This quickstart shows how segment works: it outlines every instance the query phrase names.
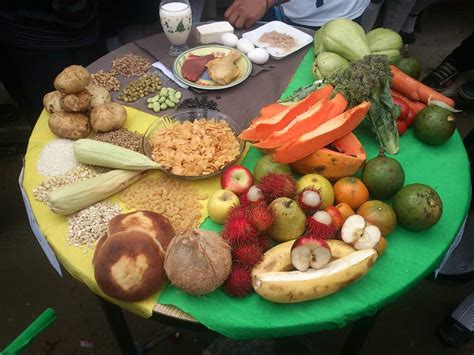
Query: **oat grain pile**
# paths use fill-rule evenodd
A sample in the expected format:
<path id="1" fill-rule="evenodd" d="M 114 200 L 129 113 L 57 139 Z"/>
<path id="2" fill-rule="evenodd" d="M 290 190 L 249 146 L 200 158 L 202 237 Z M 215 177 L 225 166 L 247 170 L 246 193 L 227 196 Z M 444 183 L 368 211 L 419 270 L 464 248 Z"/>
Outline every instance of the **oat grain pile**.
<path id="1" fill-rule="evenodd" d="M 227 164 L 233 161 L 238 155 L 240 151 L 240 144 L 228 123 L 222 120 L 204 119 L 198 119 L 192 122 L 188 121 L 176 123 L 169 128 L 162 130 L 156 132 L 154 136 L 150 138 L 150 142 L 153 148 L 152 153 L 152 158 L 157 162 L 168 169 L 174 174 L 184 176 L 197 176 L 210 174 L 217 171 Z"/>
<path id="2" fill-rule="evenodd" d="M 136 77 L 141 76 L 147 72 L 150 68 L 152 63 L 147 59 L 139 55 L 128 53 L 116 58 L 112 62 L 112 68 L 111 73 L 115 75 L 120 75 L 126 77 Z"/>

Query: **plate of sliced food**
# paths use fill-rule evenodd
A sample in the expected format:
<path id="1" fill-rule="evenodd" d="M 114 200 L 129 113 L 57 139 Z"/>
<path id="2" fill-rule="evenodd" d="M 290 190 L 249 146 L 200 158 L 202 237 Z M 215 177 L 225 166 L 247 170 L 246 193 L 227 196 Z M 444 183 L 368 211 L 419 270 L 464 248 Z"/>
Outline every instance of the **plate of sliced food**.
<path id="1" fill-rule="evenodd" d="M 193 48 L 181 54 L 175 61 L 173 67 L 173 74 L 180 80 L 186 84 L 197 89 L 212 90 L 216 90 L 228 88 L 237 85 L 242 82 L 250 76 L 252 69 L 252 63 L 243 53 L 235 49 L 229 47 L 217 45 L 207 45 Z"/>

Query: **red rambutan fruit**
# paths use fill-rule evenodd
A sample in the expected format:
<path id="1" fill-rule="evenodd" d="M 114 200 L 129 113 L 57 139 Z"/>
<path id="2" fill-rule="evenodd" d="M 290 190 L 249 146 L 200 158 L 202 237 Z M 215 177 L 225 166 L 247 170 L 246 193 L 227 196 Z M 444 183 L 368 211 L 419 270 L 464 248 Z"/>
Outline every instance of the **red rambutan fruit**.
<path id="1" fill-rule="evenodd" d="M 262 260 L 263 256 L 262 250 L 258 244 L 244 244 L 235 247 L 232 251 L 233 259 L 239 264 L 249 269 L 249 270 Z"/>
<path id="2" fill-rule="evenodd" d="M 328 224 L 324 223 L 313 216 L 307 218 L 306 227 L 306 234 L 310 234 L 323 239 L 330 239 L 334 238 L 336 232 L 334 227 L 331 222 Z M 325 212 L 323 211 L 317 211 L 320 212 Z"/>
<path id="3" fill-rule="evenodd" d="M 249 243 L 253 243 L 258 233 L 245 216 L 241 217 L 235 217 L 226 221 L 222 234 L 222 238 L 228 242 L 231 246 L 235 246 Z"/>
<path id="4" fill-rule="evenodd" d="M 242 206 L 239 205 L 239 206 L 234 207 L 231 211 L 227 219 L 227 221 L 234 219 L 245 218 L 246 216 L 246 209 Z"/>
<path id="5" fill-rule="evenodd" d="M 273 243 L 271 239 L 265 235 L 263 234 L 262 234 L 258 236 L 256 240 L 257 243 L 261 249 L 263 253 L 264 253 L 273 247 Z"/>
<path id="6" fill-rule="evenodd" d="M 261 190 L 257 186 L 253 185 L 247 191 L 243 193 L 239 196 L 240 202 L 242 206 L 247 206 L 251 204 L 255 203 L 259 201 L 263 201 L 263 195 Z"/>
<path id="7" fill-rule="evenodd" d="M 252 283 L 251 271 L 242 266 L 238 265 L 234 265 L 232 269 L 230 274 L 224 284 L 224 290 L 230 295 L 236 297 L 244 297 L 249 294 L 253 290 Z"/>
<path id="8" fill-rule="evenodd" d="M 319 190 L 311 188 L 312 187 L 307 187 L 302 191 L 298 194 L 297 199 L 298 204 L 301 208 L 307 215 L 311 215 L 315 213 L 321 205 L 323 201 L 322 200 L 321 195 Z"/>
<path id="9" fill-rule="evenodd" d="M 247 209 L 247 218 L 252 225 L 258 232 L 262 232 L 268 229 L 274 222 L 274 218 L 272 214 L 268 209 L 264 201 L 260 201 L 250 205 Z"/>
<path id="10" fill-rule="evenodd" d="M 262 178 L 258 186 L 262 192 L 265 200 L 269 203 L 277 198 L 283 197 L 294 198 L 296 190 L 296 180 L 289 174 L 285 174 L 269 173 Z"/>

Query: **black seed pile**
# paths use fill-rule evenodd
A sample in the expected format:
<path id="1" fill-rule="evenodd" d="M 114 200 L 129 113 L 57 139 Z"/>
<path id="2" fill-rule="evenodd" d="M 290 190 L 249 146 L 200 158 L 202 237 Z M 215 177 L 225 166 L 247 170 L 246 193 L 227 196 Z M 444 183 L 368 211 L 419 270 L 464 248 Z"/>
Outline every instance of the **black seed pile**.
<path id="1" fill-rule="evenodd" d="M 197 108 L 210 109 L 219 111 L 218 107 L 217 106 L 217 102 L 213 100 L 209 100 L 206 96 L 204 96 L 200 98 L 196 97 L 183 100 L 177 107 L 177 110 L 180 110 L 192 108 Z"/>

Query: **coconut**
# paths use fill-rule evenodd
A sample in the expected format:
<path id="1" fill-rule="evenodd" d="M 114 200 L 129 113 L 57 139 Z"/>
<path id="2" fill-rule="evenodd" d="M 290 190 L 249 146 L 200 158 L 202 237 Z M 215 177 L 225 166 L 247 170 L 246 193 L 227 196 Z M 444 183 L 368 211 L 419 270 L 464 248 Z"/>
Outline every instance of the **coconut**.
<path id="1" fill-rule="evenodd" d="M 189 230 L 179 233 L 173 238 L 166 251 L 164 267 L 167 276 L 171 283 L 177 287 L 190 294 L 197 295 L 203 295 L 211 292 L 223 284 L 230 272 L 232 263 L 231 249 L 229 245 L 215 232 L 198 229 L 189 229 Z"/>

